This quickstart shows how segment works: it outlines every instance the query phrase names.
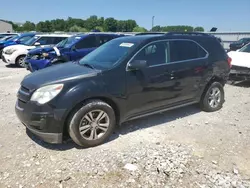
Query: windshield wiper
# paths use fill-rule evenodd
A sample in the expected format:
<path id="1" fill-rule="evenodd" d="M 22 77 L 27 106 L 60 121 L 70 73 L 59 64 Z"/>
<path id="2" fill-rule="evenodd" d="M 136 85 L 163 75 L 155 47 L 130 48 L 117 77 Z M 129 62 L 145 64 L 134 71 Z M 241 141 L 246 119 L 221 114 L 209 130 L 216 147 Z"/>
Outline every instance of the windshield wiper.
<path id="1" fill-rule="evenodd" d="M 94 69 L 96 68 L 92 65 L 87 63 L 83 63 L 85 64 L 80 64 L 82 65 L 89 68 Z"/>

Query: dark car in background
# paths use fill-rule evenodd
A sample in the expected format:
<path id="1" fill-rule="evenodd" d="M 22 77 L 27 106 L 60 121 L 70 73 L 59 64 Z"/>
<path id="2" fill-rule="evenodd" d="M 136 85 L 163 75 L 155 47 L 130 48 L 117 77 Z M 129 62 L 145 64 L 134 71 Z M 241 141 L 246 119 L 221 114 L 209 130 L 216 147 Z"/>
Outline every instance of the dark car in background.
<path id="1" fill-rule="evenodd" d="M 224 86 L 227 81 L 231 65 L 231 60 L 217 39 L 208 35 L 197 33 L 179 35 L 179 33 L 170 33 L 159 35 L 142 35 L 127 37 L 119 37 L 104 44 L 81 59 L 76 63 L 66 63 L 57 65 L 50 68 L 35 72 L 26 76 L 21 83 L 15 108 L 18 117 L 28 130 L 45 141 L 51 143 L 61 143 L 64 137 L 70 136 L 77 145 L 92 147 L 103 143 L 113 132 L 115 126 L 130 120 L 193 104 L 199 103 L 203 111 L 213 112 L 222 108 L 224 101 Z"/>
<path id="2" fill-rule="evenodd" d="M 50 66 L 53 65 L 70 61 L 73 61 L 78 60 L 97 48 L 98 47 L 111 40 L 118 37 L 124 36 L 125 35 L 118 34 L 96 33 L 91 33 L 89 34 L 81 34 L 75 35 L 61 42 L 57 45 L 53 47 L 46 48 L 42 48 L 31 50 L 28 54 L 25 60 L 26 65 L 27 69 L 33 72 Z"/>
<path id="3" fill-rule="evenodd" d="M 230 47 L 230 51 L 235 51 L 241 48 L 250 42 L 250 38 L 243 38 L 239 40 L 230 44 L 229 47 Z"/>

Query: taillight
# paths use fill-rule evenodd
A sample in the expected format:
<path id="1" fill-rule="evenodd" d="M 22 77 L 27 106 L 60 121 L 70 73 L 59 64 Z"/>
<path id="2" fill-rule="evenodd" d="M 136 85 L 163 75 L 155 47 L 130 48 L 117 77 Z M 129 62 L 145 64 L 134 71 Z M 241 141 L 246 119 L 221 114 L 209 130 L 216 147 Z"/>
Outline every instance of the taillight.
<path id="1" fill-rule="evenodd" d="M 228 57 L 227 61 L 230 68 L 232 67 L 231 62 L 232 62 L 232 58 Z"/>

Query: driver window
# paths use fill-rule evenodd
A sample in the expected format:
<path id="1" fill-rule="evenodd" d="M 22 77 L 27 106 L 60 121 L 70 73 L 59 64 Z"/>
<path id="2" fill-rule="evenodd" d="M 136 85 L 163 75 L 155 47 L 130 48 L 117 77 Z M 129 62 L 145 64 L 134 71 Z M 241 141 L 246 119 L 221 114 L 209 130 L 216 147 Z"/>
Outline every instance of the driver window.
<path id="1" fill-rule="evenodd" d="M 143 49 L 136 55 L 135 60 L 146 60 L 148 65 L 149 66 L 153 66 L 161 64 L 168 63 L 169 61 L 169 46 L 168 42 L 156 42 L 147 46 Z"/>

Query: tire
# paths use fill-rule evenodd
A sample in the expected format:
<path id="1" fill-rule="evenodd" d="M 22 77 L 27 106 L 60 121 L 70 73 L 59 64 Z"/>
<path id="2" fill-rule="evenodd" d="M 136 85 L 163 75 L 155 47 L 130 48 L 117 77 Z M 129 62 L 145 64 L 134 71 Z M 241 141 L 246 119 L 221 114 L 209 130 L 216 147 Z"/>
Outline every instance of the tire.
<path id="1" fill-rule="evenodd" d="M 217 111 L 221 109 L 225 100 L 224 93 L 223 85 L 218 82 L 213 82 L 213 83 L 209 85 L 209 86 L 205 91 L 201 99 L 200 103 L 201 109 L 207 112 L 213 112 Z"/>
<path id="2" fill-rule="evenodd" d="M 21 55 L 20 57 L 19 55 L 16 59 L 16 66 L 21 67 L 25 67 L 24 62 L 25 55 Z"/>
<path id="3" fill-rule="evenodd" d="M 77 144 L 81 146 L 89 147 L 93 147 L 104 143 L 110 136 L 113 132 L 116 123 L 116 119 L 114 111 L 111 106 L 104 102 L 100 100 L 92 100 L 94 101 L 89 101 L 83 105 L 80 109 L 73 113 L 72 117 L 69 122 L 68 129 L 69 134 L 73 141 Z M 100 115 L 101 119 L 97 120 Z M 92 122 L 91 119 L 91 113 L 92 115 Z M 103 131 L 106 130 L 105 132 Z"/>

